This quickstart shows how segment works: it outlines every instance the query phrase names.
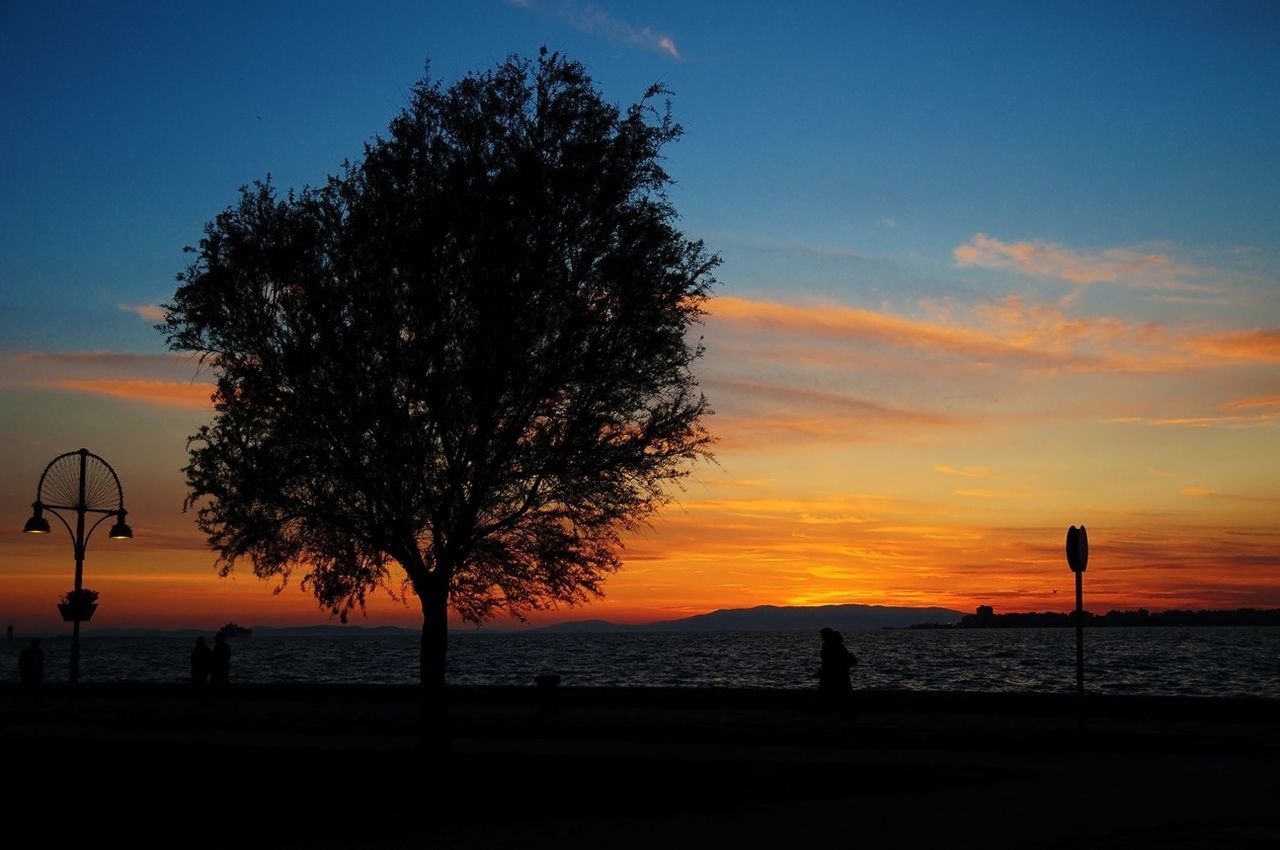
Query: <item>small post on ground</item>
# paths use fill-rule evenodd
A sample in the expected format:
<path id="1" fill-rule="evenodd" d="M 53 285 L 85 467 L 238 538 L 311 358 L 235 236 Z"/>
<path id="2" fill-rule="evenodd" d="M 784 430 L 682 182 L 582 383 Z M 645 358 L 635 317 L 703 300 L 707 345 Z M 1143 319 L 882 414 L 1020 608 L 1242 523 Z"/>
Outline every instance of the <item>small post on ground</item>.
<path id="1" fill-rule="evenodd" d="M 561 676 L 553 673 L 544 672 L 534 677 L 534 681 L 537 687 L 537 717 L 546 720 L 554 717 L 558 714 L 557 695 L 557 687 L 561 680 Z"/>
<path id="2" fill-rule="evenodd" d="M 1078 724 L 1083 724 L 1084 676 L 1083 631 L 1084 614 L 1082 577 L 1088 562 L 1088 542 L 1086 529 L 1083 525 L 1078 528 L 1071 526 L 1067 532 L 1066 543 L 1066 553 L 1069 566 L 1075 575 L 1076 603 L 1075 615 L 1076 637 L 1076 690 L 1077 714 Z"/>

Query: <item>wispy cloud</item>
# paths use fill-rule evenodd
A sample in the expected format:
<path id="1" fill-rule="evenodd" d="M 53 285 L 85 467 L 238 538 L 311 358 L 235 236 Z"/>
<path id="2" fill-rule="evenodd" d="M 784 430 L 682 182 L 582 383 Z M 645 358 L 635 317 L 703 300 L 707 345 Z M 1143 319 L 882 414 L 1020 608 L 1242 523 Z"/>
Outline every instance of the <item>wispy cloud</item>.
<path id="1" fill-rule="evenodd" d="M 947 418 L 920 412 L 890 408 L 872 401 L 834 392 L 760 382 L 725 379 L 709 379 L 705 383 L 711 391 L 729 391 L 759 401 L 766 401 L 785 408 L 814 407 L 841 409 L 859 414 L 888 418 L 898 422 L 905 421 L 934 424 L 947 424 Z"/>
<path id="2" fill-rule="evenodd" d="M 963 327 L 903 318 L 870 310 L 827 304 L 801 306 L 723 295 L 712 303 L 711 312 L 715 319 L 770 330 L 841 340 L 873 341 L 903 347 L 949 351 L 968 355 L 987 356 L 1011 353 L 1011 346 L 984 333 Z"/>
<path id="3" fill-rule="evenodd" d="M 943 355 L 982 364 L 1006 362 L 1026 368 L 1071 371 L 1109 371 L 1150 368 L 1150 364 L 1108 352 L 1120 338 L 1133 335 L 1125 322 L 1104 317 L 1068 318 L 1057 307 L 1028 305 L 1015 298 L 970 309 L 962 320 L 943 315 L 937 320 L 914 319 L 871 310 L 824 303 L 804 306 L 726 296 L 715 299 L 710 308 L 713 321 L 730 323 L 751 330 L 793 335 L 809 341 L 826 340 L 862 346 L 871 344 Z"/>
<path id="4" fill-rule="evenodd" d="M 935 465 L 932 470 L 944 475 L 983 479 L 989 479 L 995 477 L 994 471 L 985 467 L 972 466 L 956 467 L 948 465 Z"/>
<path id="5" fill-rule="evenodd" d="M 1252 410 L 1257 409 L 1272 410 L 1280 414 L 1280 395 L 1259 397 L 1236 400 L 1223 404 L 1223 408 L 1229 410 Z"/>
<path id="6" fill-rule="evenodd" d="M 532 0 L 505 0 L 509 6 L 537 11 L 546 10 L 584 32 L 596 34 L 614 41 L 636 45 L 648 50 L 663 54 L 677 61 L 684 61 L 672 35 L 654 29 L 646 25 L 637 25 L 614 16 L 594 5 L 580 5 L 570 2 L 565 2 L 554 5 L 536 3 Z"/>
<path id="7" fill-rule="evenodd" d="M 709 488 L 728 490 L 759 490 L 775 484 L 775 479 L 741 479 L 737 480 L 700 480 L 698 483 Z"/>
<path id="8" fill-rule="evenodd" d="M 1247 495 L 1236 493 L 1225 493 L 1209 488 L 1194 486 L 1187 486 L 1179 492 L 1184 496 L 1198 498 L 1208 498 L 1218 500 L 1225 500 L 1239 502 L 1274 503 L 1280 500 L 1274 497 L 1268 496 Z"/>
<path id="9" fill-rule="evenodd" d="M 1000 490 L 972 488 L 953 490 L 954 495 L 970 498 L 989 499 L 1005 499 L 1024 498 L 1030 495 L 1030 491 L 1026 489 Z"/>
<path id="10" fill-rule="evenodd" d="M 1174 417 L 1137 420 L 1154 426 L 1205 428 L 1221 425 L 1240 427 L 1265 423 L 1274 418 L 1270 416 L 1247 417 L 1243 416 L 1190 416 L 1186 417 Z"/>
<path id="11" fill-rule="evenodd" d="M 164 320 L 164 310 L 160 305 L 154 304 L 132 305 L 122 303 L 117 305 L 121 310 L 134 313 L 141 318 L 153 322 L 159 322 Z"/>
<path id="12" fill-rule="evenodd" d="M 840 246 L 774 240 L 758 236 L 727 233 L 716 236 L 716 243 L 721 244 L 734 243 L 755 250 L 771 252 L 797 254 L 827 259 L 862 261 L 869 258 L 857 250 Z"/>
<path id="13" fill-rule="evenodd" d="M 1153 294 L 1145 296 L 1145 300 L 1155 303 L 1167 304 L 1188 305 L 1198 307 L 1219 307 L 1238 306 L 1242 300 L 1239 296 L 1195 295 L 1191 294 L 1186 295 Z"/>
<path id="14" fill-rule="evenodd" d="M 1110 248 L 1095 252 L 1076 250 L 1057 244 L 1040 240 L 1008 242 L 978 232 L 969 241 L 953 249 L 953 258 L 958 266 L 1003 269 L 1033 276 L 1051 278 L 1078 284 L 1106 283 L 1161 290 L 1184 291 L 1209 291 L 1208 287 L 1184 280 L 1197 274 L 1196 269 L 1178 262 L 1169 254 L 1124 247 Z"/>
<path id="15" fill-rule="evenodd" d="M 717 410 L 716 429 L 724 448 L 797 449 L 820 443 L 857 443 L 889 437 L 904 438 L 906 428 L 954 427 L 960 422 L 954 417 L 890 406 L 840 393 L 754 381 L 714 378 L 703 382 Z"/>
<path id="16" fill-rule="evenodd" d="M 1280 424 L 1280 396 L 1267 396 L 1230 401 L 1219 405 L 1218 412 L 1195 415 L 1171 416 L 1159 418 L 1127 417 L 1109 420 L 1119 424 L 1132 423 L 1166 427 L 1209 428 L 1217 426 L 1236 428 L 1263 427 L 1275 427 Z"/>
<path id="17" fill-rule="evenodd" d="M 150 367 L 168 368 L 178 364 L 189 366 L 195 364 L 196 358 L 186 354 L 153 354 L 107 351 L 83 351 L 79 352 L 25 352 L 17 355 L 18 362 L 92 366 L 107 368 L 127 368 Z"/>
<path id="18" fill-rule="evenodd" d="M 214 386 L 203 383 L 190 383 L 150 380 L 86 380 L 64 379 L 50 382 L 47 386 L 57 389 L 101 395 L 128 401 L 139 402 L 153 405 L 191 409 L 208 409 L 212 407 L 211 398 Z"/>

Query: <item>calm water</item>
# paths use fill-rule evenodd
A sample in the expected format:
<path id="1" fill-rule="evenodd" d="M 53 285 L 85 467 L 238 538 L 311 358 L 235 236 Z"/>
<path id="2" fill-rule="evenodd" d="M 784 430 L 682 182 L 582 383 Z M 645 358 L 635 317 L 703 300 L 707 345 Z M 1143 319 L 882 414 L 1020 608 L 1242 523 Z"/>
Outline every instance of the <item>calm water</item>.
<path id="1" fill-rule="evenodd" d="M 559 634 L 537 633 L 496 634 L 477 632 L 451 636 L 449 675 L 451 683 L 467 685 L 527 685 L 538 672 L 558 672 L 567 686 L 759 687 L 803 689 L 816 687 L 819 636 L 802 632 L 693 634 L 679 633 Z M 882 631 L 850 633 L 846 640 L 862 661 L 853 674 L 854 687 L 883 689 L 1070 692 L 1074 687 L 1074 631 L 1069 629 Z M 1280 697 L 1280 628 L 1263 627 L 1101 628 L 1086 633 L 1086 686 L 1091 692 L 1118 694 Z M 241 682 L 411 683 L 416 680 L 418 643 L 414 635 L 382 637 L 252 637 L 233 640 L 232 679 Z M 81 681 L 172 681 L 186 677 L 192 639 L 172 637 L 123 638 L 89 637 L 81 641 Z M 66 680 L 70 639 L 44 640 L 50 680 Z M 22 640 L 0 641 L 0 678 L 13 681 Z"/>

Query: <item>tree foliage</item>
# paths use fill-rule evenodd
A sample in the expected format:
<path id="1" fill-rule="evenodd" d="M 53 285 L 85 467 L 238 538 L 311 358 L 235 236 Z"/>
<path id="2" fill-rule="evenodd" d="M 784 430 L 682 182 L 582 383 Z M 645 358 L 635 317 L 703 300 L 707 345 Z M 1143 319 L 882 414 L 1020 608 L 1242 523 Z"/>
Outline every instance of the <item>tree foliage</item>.
<path id="1" fill-rule="evenodd" d="M 544 52 L 533 62 L 516 57 L 448 87 L 424 79 L 387 130 L 322 186 L 281 193 L 267 180 L 242 190 L 240 200 L 209 223 L 160 326 L 172 350 L 198 353 L 217 375 L 213 420 L 190 438 L 187 499 L 225 574 L 246 557 L 259 577 L 281 579 L 298 570 L 323 605 L 342 618 L 380 584 L 394 588 L 399 574 L 422 600 L 425 621 L 442 633 L 445 603 L 469 620 L 581 601 L 600 593 L 603 578 L 619 567 L 620 536 L 669 499 L 670 487 L 712 443 L 702 419 L 710 412 L 690 370 L 702 347 L 689 339 L 711 289 L 718 258 L 677 230 L 660 151 L 682 134 L 656 86 L 625 111 L 603 100 L 582 65 Z"/>

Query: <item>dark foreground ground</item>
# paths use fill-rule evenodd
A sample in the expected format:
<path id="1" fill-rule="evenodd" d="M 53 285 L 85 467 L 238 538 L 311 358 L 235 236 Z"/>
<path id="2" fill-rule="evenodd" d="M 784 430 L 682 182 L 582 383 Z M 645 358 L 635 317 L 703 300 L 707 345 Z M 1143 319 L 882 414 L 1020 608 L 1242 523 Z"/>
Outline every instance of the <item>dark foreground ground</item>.
<path id="1" fill-rule="evenodd" d="M 539 717 L 535 689 L 453 689 L 451 760 L 426 764 L 416 751 L 417 709 L 412 687 L 238 686 L 219 699 L 197 700 L 182 686 L 81 686 L 73 714 L 65 691 L 49 690 L 42 711 L 23 711 L 12 686 L 0 686 L 0 847 L 412 848 L 417 847 L 801 847 L 810 844 L 880 847 L 1280 848 L 1280 702 L 1264 700 L 1090 698 L 1083 728 L 1078 728 L 1072 699 L 1038 695 L 862 693 L 857 716 L 814 715 L 812 693 L 720 690 L 560 689 L 555 717 Z"/>

